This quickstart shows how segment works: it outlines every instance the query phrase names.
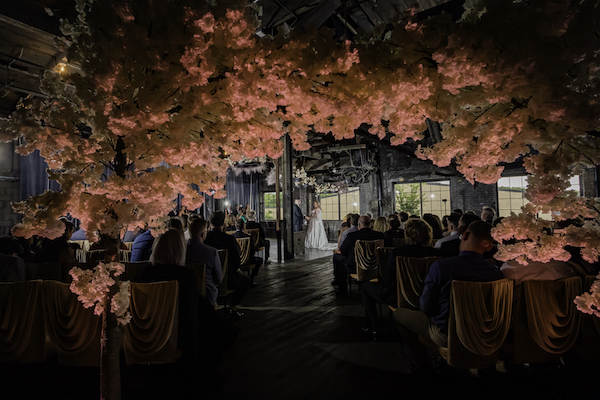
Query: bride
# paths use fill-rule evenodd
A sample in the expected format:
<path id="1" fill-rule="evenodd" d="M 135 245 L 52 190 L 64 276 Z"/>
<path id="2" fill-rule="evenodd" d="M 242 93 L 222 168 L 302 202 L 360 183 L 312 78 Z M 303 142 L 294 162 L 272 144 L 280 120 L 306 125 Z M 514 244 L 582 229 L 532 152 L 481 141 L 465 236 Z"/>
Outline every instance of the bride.
<path id="1" fill-rule="evenodd" d="M 322 212 L 319 201 L 314 201 L 313 205 L 314 209 L 311 212 L 311 216 L 304 217 L 308 222 L 308 227 L 305 239 L 305 248 L 314 248 L 322 250 L 332 250 L 338 247 L 334 244 L 329 244 L 323 223 L 321 214 Z"/>

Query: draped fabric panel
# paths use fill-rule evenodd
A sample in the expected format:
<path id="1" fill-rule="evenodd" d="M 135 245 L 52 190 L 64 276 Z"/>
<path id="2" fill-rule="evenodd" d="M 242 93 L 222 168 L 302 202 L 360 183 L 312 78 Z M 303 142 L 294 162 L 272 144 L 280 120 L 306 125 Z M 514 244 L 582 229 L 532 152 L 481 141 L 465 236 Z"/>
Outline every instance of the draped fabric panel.
<path id="1" fill-rule="evenodd" d="M 384 247 L 384 240 L 378 240 L 369 241 L 365 240 L 357 240 L 354 249 L 355 262 L 357 267 L 357 281 L 368 281 L 378 277 L 377 249 L 380 247 Z"/>
<path id="2" fill-rule="evenodd" d="M 576 340 L 578 334 L 581 313 L 577 311 L 573 299 L 582 292 L 581 278 L 576 277 L 555 281 L 527 281 L 523 283 L 530 333 L 537 344 L 546 351 L 553 354 L 561 354 L 569 350 Z"/>
<path id="3" fill-rule="evenodd" d="M 430 265 L 440 258 L 438 257 L 428 257 L 424 258 L 404 257 L 398 256 L 396 259 L 396 270 L 398 307 L 405 307 L 414 309 L 418 309 L 419 305 L 419 299 L 423 291 L 425 279 L 429 270 Z"/>
<path id="4" fill-rule="evenodd" d="M 515 331 L 515 362 L 535 362 L 550 361 L 569 350 L 576 341 L 580 328 L 581 314 L 576 308 L 573 299 L 582 292 L 582 281 L 580 277 L 573 277 L 554 281 L 531 280 L 522 282 L 521 295 L 516 318 Z"/>
<path id="5" fill-rule="evenodd" d="M 130 289 L 131 293 L 131 302 L 130 309 L 132 316 L 130 323 L 125 325 L 123 341 L 126 360 L 127 364 L 164 363 L 175 362 L 179 356 L 177 349 L 178 301 L 178 281 L 166 281 L 154 283 L 131 283 Z"/>
<path id="6" fill-rule="evenodd" d="M 227 296 L 228 292 L 228 250 L 224 249 L 219 249 L 218 254 L 220 259 L 223 276 L 223 280 L 218 286 L 219 297 Z"/>
<path id="7" fill-rule="evenodd" d="M 39 153 L 39 149 L 26 156 L 21 156 L 20 163 L 20 200 L 24 200 L 32 196 L 40 194 L 47 190 L 60 191 L 60 185 L 56 181 L 48 179 L 47 171 L 48 165 Z"/>
<path id="8" fill-rule="evenodd" d="M 251 238 L 247 237 L 243 238 L 236 238 L 241 250 L 240 253 L 240 264 L 241 266 L 245 266 L 250 262 L 251 250 Z"/>
<path id="9" fill-rule="evenodd" d="M 385 273 L 389 258 L 392 254 L 395 248 L 392 247 L 377 247 L 377 255 L 378 273 L 380 279 L 385 276 Z"/>
<path id="10" fill-rule="evenodd" d="M 513 290 L 513 280 L 503 279 L 492 282 L 475 282 L 453 281 L 452 285 L 449 328 L 450 336 L 454 330 L 460 342 L 467 350 L 478 355 L 487 356 L 491 355 L 499 349 L 508 334 L 512 312 Z"/>
<path id="11" fill-rule="evenodd" d="M 259 216 L 260 202 L 259 183 L 260 173 L 252 173 L 248 174 L 244 173 L 237 175 L 230 169 L 227 176 L 225 188 L 227 192 L 226 200 L 230 202 L 232 206 L 250 204 L 250 208 L 256 212 L 257 217 Z"/>
<path id="12" fill-rule="evenodd" d="M 42 311 L 41 290 L 42 280 L 13 283 L 0 283 L 0 362 L 16 362 L 20 363 L 35 362 L 43 362 L 45 358 L 45 334 Z"/>
<path id="13" fill-rule="evenodd" d="M 93 308 L 86 309 L 78 299 L 76 295 L 70 291 L 70 284 L 53 281 L 44 281 L 42 287 L 44 307 L 44 317 L 47 334 L 57 350 L 59 357 L 59 362 L 64 365 L 81 366 L 98 366 L 100 359 L 101 316 L 94 315 Z"/>
<path id="14" fill-rule="evenodd" d="M 186 268 L 190 268 L 194 273 L 197 279 L 197 288 L 198 292 L 204 296 L 206 296 L 206 286 L 205 282 L 206 278 L 206 267 L 204 263 L 190 263 L 186 264 Z"/>

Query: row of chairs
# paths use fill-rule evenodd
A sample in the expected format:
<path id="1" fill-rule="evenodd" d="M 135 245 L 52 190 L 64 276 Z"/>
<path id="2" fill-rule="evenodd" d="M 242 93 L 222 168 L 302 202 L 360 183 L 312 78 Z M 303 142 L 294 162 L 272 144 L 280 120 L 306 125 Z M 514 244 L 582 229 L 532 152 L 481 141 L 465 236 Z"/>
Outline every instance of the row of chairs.
<path id="1" fill-rule="evenodd" d="M 0 307 L 3 311 L 0 315 L 0 363 L 23 363 L 42 362 L 56 354 L 61 365 L 99 367 L 101 324 L 101 317 L 94 315 L 93 308 L 85 309 L 69 288 L 69 284 L 60 282 L 36 280 L 16 283 L 0 283 Z M 178 281 L 153 283 L 132 283 L 130 288 L 131 292 L 131 306 L 132 320 L 123 328 L 123 350 L 127 365 L 175 362 L 178 357 L 177 338 Z"/>
<path id="2" fill-rule="evenodd" d="M 493 365 L 497 361 L 500 351 L 511 355 L 515 363 L 551 361 L 575 347 L 582 356 L 596 359 L 600 357 L 600 321 L 592 316 L 584 315 L 577 310 L 573 301 L 576 296 L 589 288 L 596 277 L 591 275 L 582 280 L 581 276 L 555 281 L 525 281 L 515 289 L 514 281 L 506 279 L 488 283 L 455 281 L 452 285 L 450 311 L 448 348 L 439 348 L 429 341 L 423 338 L 428 347 L 444 357 L 450 365 L 459 368 L 481 368 Z M 420 258 L 396 257 L 396 283 L 398 304 L 392 310 L 399 307 L 418 309 L 418 304 L 429 268 L 439 257 Z M 357 273 L 351 277 L 359 282 L 379 280 L 385 273 L 388 257 L 392 254 L 393 248 L 385 248 L 380 241 L 357 241 L 355 252 Z M 516 293 L 517 301 L 512 300 Z"/>

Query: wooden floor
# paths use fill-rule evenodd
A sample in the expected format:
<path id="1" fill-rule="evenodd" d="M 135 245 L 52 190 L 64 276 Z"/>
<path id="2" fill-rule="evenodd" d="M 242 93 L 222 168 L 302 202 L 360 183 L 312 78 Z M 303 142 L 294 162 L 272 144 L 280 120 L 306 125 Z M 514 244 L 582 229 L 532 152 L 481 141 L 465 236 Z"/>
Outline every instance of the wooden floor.
<path id="1" fill-rule="evenodd" d="M 374 343 L 362 334 L 364 315 L 355 286 L 350 299 L 337 299 L 331 286 L 332 266 L 330 253 L 313 250 L 292 262 L 274 263 L 263 267 L 257 279 L 258 286 L 250 290 L 240 308 L 246 315 L 234 323 L 242 329 L 233 349 L 225 354 L 214 375 L 207 377 L 195 376 L 184 378 L 196 382 L 181 390 L 182 372 L 169 365 L 124 367 L 122 373 L 124 399 L 333 399 L 444 399 L 565 399 L 598 398 L 599 365 L 567 358 L 565 366 L 537 365 L 528 368 L 514 367 L 505 375 L 492 370 L 483 371 L 478 379 L 448 368 L 443 369 L 439 375 L 417 376 L 406 374 L 406 367 L 411 360 L 409 350 L 403 358 L 400 338 L 387 318 L 381 323 L 386 328 L 380 341 Z M 55 398 L 60 399 L 97 399 L 98 369 L 69 369 L 47 366 L 0 368 L 1 399 Z"/>

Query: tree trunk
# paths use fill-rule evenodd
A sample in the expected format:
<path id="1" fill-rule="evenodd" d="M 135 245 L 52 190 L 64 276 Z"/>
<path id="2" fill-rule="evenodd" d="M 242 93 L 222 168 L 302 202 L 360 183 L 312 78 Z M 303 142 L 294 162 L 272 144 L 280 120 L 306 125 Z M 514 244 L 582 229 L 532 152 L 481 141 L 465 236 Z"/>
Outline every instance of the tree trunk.
<path id="1" fill-rule="evenodd" d="M 121 400 L 120 364 L 120 352 L 122 341 L 122 331 L 117 322 L 116 317 L 110 310 L 110 303 L 108 299 L 114 295 L 119 289 L 119 282 L 117 278 L 117 283 L 111 287 L 110 295 L 105 301 L 105 307 L 102 319 L 101 346 L 100 369 L 101 369 L 100 386 L 100 398 L 103 400 Z"/>

